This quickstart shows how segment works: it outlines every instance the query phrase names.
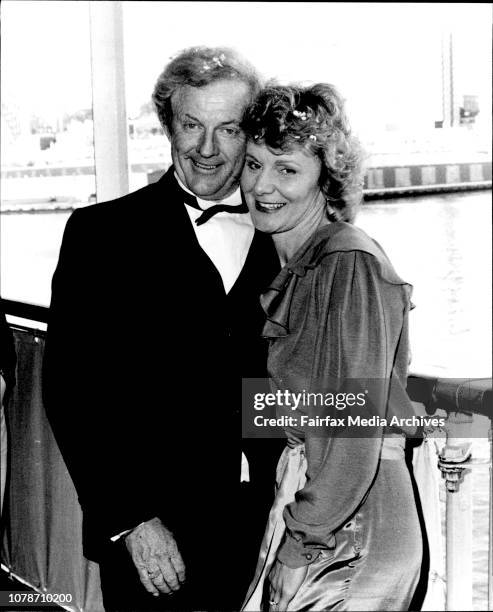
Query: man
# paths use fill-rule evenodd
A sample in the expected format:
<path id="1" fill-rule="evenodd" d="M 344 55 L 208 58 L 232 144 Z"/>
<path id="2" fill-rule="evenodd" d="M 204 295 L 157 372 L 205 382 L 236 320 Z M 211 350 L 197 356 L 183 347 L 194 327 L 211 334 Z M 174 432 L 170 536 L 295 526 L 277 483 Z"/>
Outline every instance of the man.
<path id="1" fill-rule="evenodd" d="M 171 144 L 173 165 L 159 182 L 114 201 L 76 210 L 68 221 L 54 278 L 44 366 L 43 394 L 46 411 L 77 491 L 83 512 L 84 555 L 100 563 L 103 597 L 106 610 L 238 609 L 253 572 L 269 503 L 278 451 L 260 444 L 244 451 L 250 464 L 250 483 L 240 485 L 241 434 L 240 419 L 241 377 L 265 377 L 266 346 L 260 336 L 264 317 L 257 297 L 277 273 L 279 264 L 270 238 L 255 231 L 237 188 L 245 151 L 245 138 L 239 126 L 244 110 L 260 86 L 254 70 L 228 49 L 193 48 L 174 58 L 158 79 L 153 96 L 158 115 Z"/>

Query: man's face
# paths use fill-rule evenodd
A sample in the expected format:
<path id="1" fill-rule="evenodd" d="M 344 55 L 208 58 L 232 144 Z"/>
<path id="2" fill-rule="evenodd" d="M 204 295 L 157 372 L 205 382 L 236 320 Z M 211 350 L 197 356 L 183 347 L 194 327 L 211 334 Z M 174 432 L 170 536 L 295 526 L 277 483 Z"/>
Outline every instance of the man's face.
<path id="1" fill-rule="evenodd" d="M 202 87 L 184 86 L 173 95 L 172 100 L 173 117 L 172 122 L 171 147 L 172 159 L 178 176 L 185 186 L 197 196 L 206 200 L 220 200 L 236 190 L 242 170 L 245 151 L 245 137 L 239 126 L 244 110 L 250 99 L 248 86 L 241 81 L 221 80 Z"/>

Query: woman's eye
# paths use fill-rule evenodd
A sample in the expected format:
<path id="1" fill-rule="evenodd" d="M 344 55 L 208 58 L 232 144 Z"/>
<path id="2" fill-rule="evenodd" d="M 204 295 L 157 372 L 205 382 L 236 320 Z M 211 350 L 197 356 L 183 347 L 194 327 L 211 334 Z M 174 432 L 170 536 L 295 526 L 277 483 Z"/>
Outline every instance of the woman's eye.
<path id="1" fill-rule="evenodd" d="M 296 170 L 292 169 L 294 168 L 289 168 L 285 167 L 280 169 L 281 174 L 286 175 L 291 175 L 296 174 Z"/>
<path id="2" fill-rule="evenodd" d="M 247 167 L 252 170 L 256 170 L 260 169 L 260 164 L 251 160 L 248 160 L 246 163 Z"/>

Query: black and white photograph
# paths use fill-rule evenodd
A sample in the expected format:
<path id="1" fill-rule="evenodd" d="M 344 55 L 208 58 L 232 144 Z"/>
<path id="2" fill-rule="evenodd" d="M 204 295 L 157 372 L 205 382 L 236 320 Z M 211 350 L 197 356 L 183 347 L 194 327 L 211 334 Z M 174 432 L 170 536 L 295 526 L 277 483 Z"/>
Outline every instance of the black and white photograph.
<path id="1" fill-rule="evenodd" d="M 493 609 L 492 330 L 492 3 L 248 2 L 93 0 L 3 0 L 0 7 L 1 180 L 0 185 L 0 610 L 94 612 L 488 611 Z"/>

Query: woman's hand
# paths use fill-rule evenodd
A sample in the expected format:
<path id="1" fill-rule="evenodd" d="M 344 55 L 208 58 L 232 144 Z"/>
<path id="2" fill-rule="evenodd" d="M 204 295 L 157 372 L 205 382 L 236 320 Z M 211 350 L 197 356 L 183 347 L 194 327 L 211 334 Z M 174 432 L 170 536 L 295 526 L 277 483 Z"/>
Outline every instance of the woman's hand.
<path id="1" fill-rule="evenodd" d="M 278 560 L 276 560 L 270 572 L 269 577 L 270 585 L 269 612 L 285 612 L 290 602 L 298 591 L 306 576 L 308 570 L 308 566 L 303 566 L 299 568 L 290 568 Z"/>

